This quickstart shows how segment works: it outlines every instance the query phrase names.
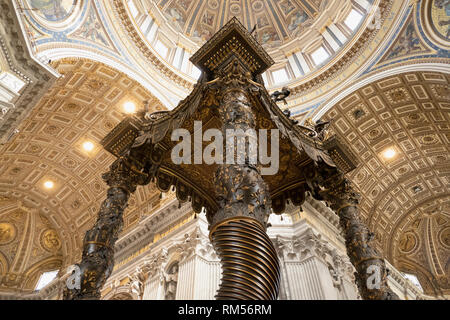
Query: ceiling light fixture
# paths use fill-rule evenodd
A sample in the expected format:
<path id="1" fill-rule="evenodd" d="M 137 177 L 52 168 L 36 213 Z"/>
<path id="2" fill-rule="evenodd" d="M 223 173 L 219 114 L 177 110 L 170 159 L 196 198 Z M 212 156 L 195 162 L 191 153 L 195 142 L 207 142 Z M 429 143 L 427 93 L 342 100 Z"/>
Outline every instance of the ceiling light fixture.
<path id="1" fill-rule="evenodd" d="M 88 152 L 92 151 L 94 149 L 94 145 L 91 141 L 87 141 L 83 143 L 83 149 Z"/>
<path id="2" fill-rule="evenodd" d="M 131 114 L 135 112 L 136 108 L 135 104 L 132 102 L 126 102 L 123 107 L 125 112 L 129 114 Z"/>
<path id="3" fill-rule="evenodd" d="M 397 153 L 394 148 L 390 148 L 386 149 L 383 153 L 383 157 L 386 159 L 392 159 Z"/>
<path id="4" fill-rule="evenodd" d="M 53 181 L 47 180 L 49 181 L 45 181 L 44 183 L 44 187 L 47 189 L 51 189 L 55 186 L 54 185 Z"/>

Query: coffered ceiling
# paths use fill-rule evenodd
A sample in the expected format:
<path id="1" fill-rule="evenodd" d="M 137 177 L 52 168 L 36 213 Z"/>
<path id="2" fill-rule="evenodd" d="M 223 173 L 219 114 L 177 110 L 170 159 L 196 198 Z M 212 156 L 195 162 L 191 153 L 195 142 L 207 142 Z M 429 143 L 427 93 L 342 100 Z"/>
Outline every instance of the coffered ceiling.
<path id="1" fill-rule="evenodd" d="M 16 110 L 26 107 L 28 117 L 10 117 L 21 131 L 0 148 L 0 290 L 33 290 L 41 272 L 62 268 L 79 260 L 83 235 L 93 224 L 107 188 L 99 177 L 113 161 L 113 157 L 99 147 L 99 141 L 126 116 L 122 110 L 123 103 L 131 101 L 141 108 L 144 100 L 150 101 L 150 111 L 164 110 L 163 104 L 144 88 L 152 88 L 155 95 L 172 103 L 192 89 L 193 80 L 147 51 L 150 47 L 138 31 L 150 17 L 160 24 L 155 40 L 169 38 L 172 61 L 180 50 L 193 51 L 233 15 L 250 29 L 256 24 L 258 38 L 277 61 L 276 68 L 286 65 L 292 77 L 299 85 L 291 88 L 297 96 L 289 105 L 293 112 L 328 92 L 332 96 L 341 92 L 353 73 L 376 55 L 381 59 L 371 72 L 376 72 L 400 65 L 426 61 L 447 63 L 447 41 L 434 30 L 446 19 L 438 1 L 358 1 L 275 0 L 267 1 L 245 0 L 197 1 L 145 0 L 133 1 L 141 12 L 134 23 L 127 1 L 82 1 L 58 0 L 59 10 L 48 2 L 23 0 L 16 3 L 37 9 L 19 12 L 32 48 L 40 59 L 46 62 L 65 56 L 92 56 L 117 68 L 84 59 L 66 58 L 52 62 L 51 66 L 63 75 L 54 85 L 40 76 L 19 95 Z M 375 243 L 381 253 L 400 270 L 417 275 L 427 294 L 449 294 L 450 172 L 450 102 L 449 75 L 433 72 L 408 72 L 373 82 L 351 93 L 329 109 L 323 118 L 332 120 L 332 129 L 344 139 L 358 156 L 361 165 L 349 176 L 361 194 L 362 213 L 370 228 L 376 232 Z M 348 43 L 342 49 L 332 47 L 322 35 L 333 20 L 345 32 L 343 22 L 352 7 L 361 9 L 361 3 L 368 3 L 365 20 L 355 34 L 347 30 Z M 138 188 L 125 213 L 125 231 L 130 231 L 140 218 L 159 205 L 159 192 L 152 185 Z M 304 55 L 311 69 L 310 55 L 320 44 L 335 54 L 321 67 L 325 72 L 318 76 L 311 72 L 311 79 L 295 74 L 289 63 Z M 6 55 L 16 43 L 17 34 L 6 28 L 5 39 L 15 39 L 2 46 L 2 72 L 11 67 Z M 16 18 L 12 21 L 12 1 L 1 0 L 6 26 L 18 25 Z M 381 8 L 378 27 L 368 26 L 377 6 Z M 44 89 L 51 87 L 39 103 L 31 85 Z M 136 79 L 143 79 L 140 84 L 118 71 L 118 67 Z M 88 152 L 82 147 L 87 140 L 93 144 L 93 150 Z M 31 58 L 8 54 L 23 63 Z M 53 188 L 44 187 L 47 181 L 53 182 Z M 432 21 L 421 28 L 421 20 Z M 384 46 L 392 48 L 386 52 L 380 49 Z M 425 60 L 429 54 L 434 60 Z M 428 17 L 428 11 L 436 13 Z"/>
<path id="2" fill-rule="evenodd" d="M 361 164 L 349 177 L 362 195 L 361 204 L 362 213 L 372 231 L 376 232 L 375 243 L 382 254 L 399 269 L 417 275 L 426 293 L 431 294 L 449 294 L 450 290 L 450 245 L 449 241 L 450 223 L 450 98 L 449 75 L 432 72 L 412 72 L 386 78 L 366 86 L 349 95 L 328 111 L 323 118 L 332 121 L 332 129 L 344 139 L 357 155 Z"/>
<path id="3" fill-rule="evenodd" d="M 138 108 L 143 106 L 143 101 L 150 101 L 150 112 L 164 109 L 161 103 L 153 97 L 140 85 L 123 74 L 105 65 L 87 60 L 75 59 L 62 59 L 52 65 L 63 75 L 36 106 L 30 115 L 20 126 L 20 133 L 0 150 L 0 222 L 5 232 L 16 230 L 17 238 L 30 231 L 26 226 L 29 216 L 20 214 L 14 221 L 9 221 L 11 206 L 19 206 L 26 211 L 35 209 L 34 219 L 42 218 L 55 233 L 56 238 L 61 239 L 59 257 L 64 256 L 63 265 L 74 264 L 81 253 L 81 243 L 86 230 L 92 226 L 107 188 L 101 178 L 101 173 L 107 171 L 114 157 L 102 149 L 99 144 L 100 140 L 117 124 L 126 116 L 122 109 L 124 102 L 133 101 Z M 139 188 L 131 199 L 130 205 L 125 214 L 125 228 L 128 228 L 138 221 L 140 215 L 150 211 L 159 201 L 159 193 L 151 186 Z M 5 269 L 13 263 L 21 251 L 11 250 L 0 241 L 1 270 Z M 86 151 L 82 146 L 87 140 L 94 145 L 93 151 Z M 24 256 L 24 265 L 35 265 L 30 256 Z M 54 184 L 50 189 L 45 183 L 50 181 Z M 26 243 L 34 251 L 35 243 Z"/>

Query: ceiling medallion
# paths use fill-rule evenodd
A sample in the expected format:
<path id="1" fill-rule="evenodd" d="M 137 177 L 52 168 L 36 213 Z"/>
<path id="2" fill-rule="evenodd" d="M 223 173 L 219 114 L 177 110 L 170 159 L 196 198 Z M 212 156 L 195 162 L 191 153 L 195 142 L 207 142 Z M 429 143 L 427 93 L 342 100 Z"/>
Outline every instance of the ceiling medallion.
<path id="1" fill-rule="evenodd" d="M 13 167 L 15 168 L 11 169 L 10 174 L 13 175 L 18 175 L 22 170 L 22 168 L 18 167 Z"/>
<path id="2" fill-rule="evenodd" d="M 217 9 L 219 5 L 218 1 L 216 0 L 210 0 L 208 3 L 209 7 L 212 9 Z"/>
<path id="3" fill-rule="evenodd" d="M 368 137 L 370 140 L 374 140 L 380 137 L 383 133 L 382 129 L 376 128 L 374 129 L 369 132 Z"/>
<path id="4" fill-rule="evenodd" d="M 399 243 L 399 248 L 401 252 L 405 253 L 409 253 L 413 251 L 417 246 L 418 241 L 417 240 L 417 236 L 412 232 L 407 232 L 405 233 L 404 233 Z"/>
<path id="5" fill-rule="evenodd" d="M 17 231 L 16 233 L 16 229 L 13 224 L 5 222 L 1 222 L 0 225 L 0 245 L 4 245 L 8 244 L 13 241 L 16 237 Z"/>
<path id="6" fill-rule="evenodd" d="M 53 252 L 58 251 L 61 247 L 61 242 L 57 233 L 54 229 L 47 229 L 49 230 L 44 231 L 41 236 L 40 238 L 40 242 L 43 248 L 49 252 Z"/>
<path id="7" fill-rule="evenodd" d="M 410 124 L 414 124 L 418 123 L 422 121 L 422 119 L 421 115 L 417 113 L 413 113 L 413 114 L 408 115 L 405 119 L 406 122 Z"/>
<path id="8" fill-rule="evenodd" d="M 230 9 L 231 13 L 235 15 L 239 15 L 241 12 L 240 6 L 236 4 L 232 4 L 230 7 Z"/>
<path id="9" fill-rule="evenodd" d="M 364 103 L 361 103 L 356 106 L 350 111 L 348 113 L 349 117 L 353 119 L 351 120 L 358 121 L 366 117 L 369 113 L 366 106 L 365 107 Z"/>
<path id="10" fill-rule="evenodd" d="M 67 103 L 69 104 L 65 104 L 62 108 L 63 111 L 69 113 L 78 113 L 80 112 L 82 108 L 78 105 L 73 103 Z"/>
<path id="11" fill-rule="evenodd" d="M 435 135 L 428 135 L 420 138 L 420 143 L 424 145 L 430 145 L 438 143 L 439 141 L 438 137 Z"/>

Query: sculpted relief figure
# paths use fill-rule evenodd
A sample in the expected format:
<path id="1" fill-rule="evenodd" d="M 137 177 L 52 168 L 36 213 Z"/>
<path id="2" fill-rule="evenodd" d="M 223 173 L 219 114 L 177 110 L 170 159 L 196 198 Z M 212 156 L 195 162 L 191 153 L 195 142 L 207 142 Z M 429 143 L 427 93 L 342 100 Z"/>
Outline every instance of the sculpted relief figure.
<path id="1" fill-rule="evenodd" d="M 337 299 L 342 300 L 346 300 L 348 299 L 343 286 L 343 282 L 342 275 L 337 269 L 330 265 L 328 267 L 330 274 L 332 278 L 333 284 L 337 291 Z"/>
<path id="2" fill-rule="evenodd" d="M 15 237 L 15 235 L 16 233 L 14 228 L 11 224 L 7 223 L 0 223 L 0 244 L 5 244 L 12 241 Z"/>
<path id="3" fill-rule="evenodd" d="M 130 276 L 131 283 L 130 284 L 130 288 L 131 292 L 138 296 L 140 298 L 142 298 L 143 291 L 143 287 L 144 279 L 142 270 L 139 268 L 137 268 L 135 273 L 134 274 Z"/>
<path id="4" fill-rule="evenodd" d="M 165 300 L 175 300 L 176 296 L 177 283 L 178 279 L 178 263 L 175 263 L 169 268 L 168 273 L 164 272 L 165 292 Z"/>

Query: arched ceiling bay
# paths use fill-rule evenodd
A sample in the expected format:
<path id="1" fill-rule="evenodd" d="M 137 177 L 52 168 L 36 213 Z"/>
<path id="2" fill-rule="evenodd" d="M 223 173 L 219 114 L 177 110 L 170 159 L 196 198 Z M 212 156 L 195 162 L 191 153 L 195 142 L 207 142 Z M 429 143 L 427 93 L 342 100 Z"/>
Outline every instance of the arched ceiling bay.
<path id="1" fill-rule="evenodd" d="M 25 207 L 21 202 L 1 197 L 0 202 L 0 290 L 1 292 L 33 291 L 42 273 L 50 271 L 60 270 L 63 260 L 61 247 L 62 245 L 58 232 L 47 218 L 36 209 L 32 209 Z"/>
<path id="2" fill-rule="evenodd" d="M 0 152 L 0 223 L 9 223 L 3 213 L 8 211 L 12 203 L 20 202 L 22 207 L 34 210 L 48 221 L 61 240 L 61 254 L 66 266 L 75 263 L 81 254 L 81 246 L 85 231 L 91 227 L 97 216 L 97 212 L 106 193 L 106 186 L 100 175 L 106 171 L 115 158 L 99 146 L 100 140 L 126 116 L 122 109 L 124 102 L 131 101 L 141 108 L 143 101 L 150 101 L 150 112 L 163 110 L 162 104 L 140 85 L 123 74 L 108 66 L 88 60 L 80 59 L 63 59 L 53 63 L 54 68 L 63 75 L 47 93 L 36 106 L 28 118 L 22 122 L 19 133 L 9 142 L 1 147 Z M 139 220 L 140 215 L 150 211 L 153 204 L 159 203 L 159 192 L 152 186 L 140 187 L 130 200 L 130 205 L 124 215 L 126 230 Z M 82 148 L 85 141 L 93 142 L 94 148 L 89 153 Z M 13 222 L 18 230 L 25 229 L 25 220 Z M 8 258 L 7 248 L 0 242 L 0 253 Z M 53 181 L 53 187 L 49 189 L 44 185 L 48 181 Z M 30 250 L 34 250 L 34 244 L 30 244 Z"/>
<path id="3" fill-rule="evenodd" d="M 449 241 L 450 221 L 450 75 L 433 72 L 411 72 L 382 79 L 360 89 L 343 99 L 327 112 L 323 119 L 332 120 L 332 128 L 353 150 L 358 157 L 361 164 L 349 177 L 361 195 L 361 211 L 371 230 L 376 233 L 375 243 L 379 250 L 393 265 L 401 270 L 416 273 L 426 294 L 439 295 L 450 293 L 450 245 Z"/>

